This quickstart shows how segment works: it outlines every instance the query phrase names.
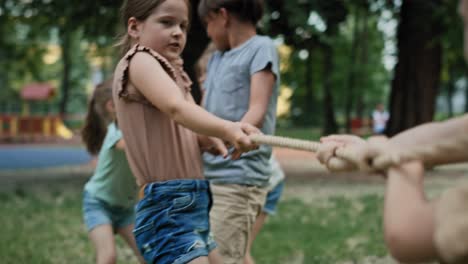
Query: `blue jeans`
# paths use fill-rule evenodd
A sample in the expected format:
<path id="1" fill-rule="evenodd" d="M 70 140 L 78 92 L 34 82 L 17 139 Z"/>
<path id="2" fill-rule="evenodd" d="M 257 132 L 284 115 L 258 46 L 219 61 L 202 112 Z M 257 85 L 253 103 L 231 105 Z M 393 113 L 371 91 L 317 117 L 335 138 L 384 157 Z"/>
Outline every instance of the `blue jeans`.
<path id="1" fill-rule="evenodd" d="M 95 197 L 87 191 L 83 191 L 83 215 L 85 224 L 87 228 L 88 232 L 100 225 L 109 224 L 113 226 L 114 232 L 118 229 L 125 227 L 129 225 L 133 224 L 135 215 L 134 208 L 129 206 L 129 208 L 125 207 L 112 205 L 102 200 Z"/>
<path id="2" fill-rule="evenodd" d="M 262 210 L 267 214 L 272 215 L 276 214 L 276 207 L 284 188 L 284 180 L 282 181 L 276 185 L 276 187 L 269 192 L 268 193 L 266 199 L 265 204 Z"/>
<path id="3" fill-rule="evenodd" d="M 210 232 L 209 213 L 212 202 L 208 181 L 204 180 L 170 180 L 172 181 L 150 183 L 144 187 L 144 196 L 136 206 L 136 217 L 134 233 L 137 245 L 146 262 L 161 264 L 171 263 L 178 264 L 185 263 L 202 256 L 208 256 L 209 252 L 217 247 Z"/>

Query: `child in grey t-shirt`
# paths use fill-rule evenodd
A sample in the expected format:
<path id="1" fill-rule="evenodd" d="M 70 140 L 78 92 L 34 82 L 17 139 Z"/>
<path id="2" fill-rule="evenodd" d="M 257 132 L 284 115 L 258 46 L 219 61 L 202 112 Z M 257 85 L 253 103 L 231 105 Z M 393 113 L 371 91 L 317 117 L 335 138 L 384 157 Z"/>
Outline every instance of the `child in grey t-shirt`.
<path id="1" fill-rule="evenodd" d="M 275 45 L 269 37 L 257 35 L 255 26 L 262 14 L 262 1 L 257 0 L 247 1 L 234 0 L 226 1 L 207 1 L 201 0 L 198 10 L 200 17 L 206 22 L 208 34 L 217 49 L 208 63 L 206 79 L 203 86 L 205 90 L 204 107 L 210 112 L 223 119 L 246 122 L 259 127 L 264 134 L 274 134 L 276 117 L 276 109 L 279 81 L 279 58 Z M 251 235 L 252 227 L 264 204 L 269 180 L 272 170 L 269 160 L 271 155 L 271 147 L 262 145 L 259 149 L 243 154 L 239 160 L 230 160 L 207 154 L 203 155 L 205 177 L 210 180 L 213 197 L 213 206 L 210 213 L 210 220 L 215 239 L 218 244 L 224 263 L 241 263 L 244 257 L 248 240 Z"/>

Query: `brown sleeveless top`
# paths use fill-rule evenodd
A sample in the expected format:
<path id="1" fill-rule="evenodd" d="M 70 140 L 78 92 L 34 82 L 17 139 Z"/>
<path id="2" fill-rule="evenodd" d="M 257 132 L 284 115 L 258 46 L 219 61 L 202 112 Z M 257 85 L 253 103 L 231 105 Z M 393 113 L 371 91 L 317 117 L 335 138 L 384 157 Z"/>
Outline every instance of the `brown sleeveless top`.
<path id="1" fill-rule="evenodd" d="M 182 67 L 182 61 L 169 62 L 163 57 L 149 48 L 135 44 L 119 62 L 114 73 L 113 92 L 113 98 L 117 113 L 117 120 L 126 144 L 126 155 L 133 173 L 139 186 L 150 182 L 180 179 L 202 179 L 203 177 L 200 151 L 197 138 L 195 133 L 172 120 L 164 113 L 150 103 L 129 80 L 129 64 L 134 55 L 138 52 L 145 52 L 151 55 L 159 62 L 170 77 L 174 80 L 185 96 L 187 101 L 191 101 L 190 87 L 192 83 Z"/>

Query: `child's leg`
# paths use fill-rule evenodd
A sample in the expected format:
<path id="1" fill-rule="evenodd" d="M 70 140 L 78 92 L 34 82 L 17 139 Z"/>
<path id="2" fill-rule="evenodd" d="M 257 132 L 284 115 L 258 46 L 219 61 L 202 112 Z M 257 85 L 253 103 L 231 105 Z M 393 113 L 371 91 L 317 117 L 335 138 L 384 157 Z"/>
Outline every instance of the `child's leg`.
<path id="1" fill-rule="evenodd" d="M 88 235 L 94 246 L 96 251 L 96 261 L 98 264 L 105 263 L 116 263 L 116 251 L 111 216 L 108 205 L 104 202 L 96 198 L 85 190 L 83 193 L 83 218 L 88 231 Z"/>
<path id="2" fill-rule="evenodd" d="M 268 216 L 268 214 L 264 212 L 262 212 L 257 218 L 255 222 L 253 227 L 252 234 L 248 242 L 247 249 L 244 261 L 244 264 L 255 264 L 255 262 L 251 254 L 251 249 L 253 242 L 263 226 Z"/>
<path id="3" fill-rule="evenodd" d="M 133 233 L 132 233 L 134 226 L 135 225 L 131 224 L 117 229 L 117 233 L 121 235 L 122 237 L 127 243 L 131 248 L 136 256 L 137 256 L 139 263 L 145 263 L 145 262 L 138 249 L 136 243 Z"/>
<path id="4" fill-rule="evenodd" d="M 210 252 L 208 257 L 209 259 L 209 263 L 212 264 L 223 264 L 222 258 L 220 254 L 218 249 L 215 249 Z"/>
<path id="5" fill-rule="evenodd" d="M 208 257 L 200 257 L 193 260 L 188 263 L 190 264 L 223 264 L 222 258 L 217 249 L 213 249 L 209 254 Z"/>
<path id="6" fill-rule="evenodd" d="M 198 258 L 191 260 L 193 261 L 188 262 L 188 264 L 210 264 L 208 257 L 198 257 Z"/>
<path id="7" fill-rule="evenodd" d="M 225 264 L 236 264 L 243 263 L 248 243 L 256 217 L 258 216 L 265 201 L 266 193 L 266 189 L 250 186 L 246 186 L 234 184 L 212 184 L 211 189 L 213 196 L 213 205 L 210 214 L 210 222 L 214 237 L 219 249 L 221 255 Z"/>
<path id="8" fill-rule="evenodd" d="M 424 169 L 421 163 L 417 162 L 412 162 L 389 170 L 387 186 L 385 197 L 384 220 L 384 227 L 385 239 L 387 246 L 393 257 L 400 261 L 407 263 L 417 263 L 436 259 L 437 256 L 433 238 L 434 234 L 434 206 L 427 201 L 425 196 L 423 187 Z"/>
<path id="9" fill-rule="evenodd" d="M 268 192 L 265 203 L 260 214 L 256 219 L 253 227 L 252 234 L 248 242 L 247 249 L 244 261 L 244 264 L 255 264 L 255 262 L 251 255 L 251 248 L 254 241 L 263 226 L 266 221 L 267 217 L 276 213 L 276 208 L 279 200 L 281 196 L 285 185 L 284 180 L 283 180 L 275 186 L 272 190 Z"/>
<path id="10" fill-rule="evenodd" d="M 107 264 L 116 263 L 116 252 L 114 236 L 112 227 L 109 223 L 104 225 L 100 225 L 92 229 L 89 233 L 90 239 L 94 245 L 96 252 L 96 264 Z"/>

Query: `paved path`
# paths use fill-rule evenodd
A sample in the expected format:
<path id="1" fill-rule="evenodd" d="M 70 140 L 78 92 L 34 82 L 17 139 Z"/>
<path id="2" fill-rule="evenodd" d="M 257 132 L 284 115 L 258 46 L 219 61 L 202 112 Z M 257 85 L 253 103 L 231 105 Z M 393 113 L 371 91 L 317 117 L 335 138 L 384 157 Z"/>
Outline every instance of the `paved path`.
<path id="1" fill-rule="evenodd" d="M 90 162 L 91 157 L 84 148 L 80 147 L 58 146 L 2 146 L 0 149 L 0 170 L 31 169 L 44 168 L 60 166 L 70 166 L 86 164 Z"/>
<path id="2" fill-rule="evenodd" d="M 96 160 L 91 158 L 84 149 L 78 145 L 70 146 L 44 145 L 18 145 L 14 146 L 0 145 L 0 189 L 9 189 L 14 186 L 27 185 L 39 183 L 48 184 L 55 181 L 83 183 L 92 175 L 96 164 Z M 274 148 L 274 154 L 280 163 L 286 175 L 287 180 L 303 180 L 322 179 L 328 181 L 333 180 L 346 181 L 384 182 L 383 178 L 358 172 L 336 173 L 329 173 L 320 165 L 315 157 L 314 153 L 281 148 Z M 468 175 L 468 163 L 458 165 L 450 166 L 445 169 L 442 167 L 430 174 L 439 174 L 455 177 L 447 177 L 450 182 L 459 176 Z"/>
<path id="3" fill-rule="evenodd" d="M 0 145 L 0 170 L 36 169 L 47 168 L 61 166 L 68 166 L 83 165 L 89 163 L 92 159 L 90 155 L 86 152 L 84 148 L 78 145 L 74 146 L 49 145 L 45 144 L 43 145 Z M 277 158 L 284 167 L 294 167 L 300 163 L 306 163 L 314 167 L 319 167 L 314 154 L 310 152 L 292 150 L 284 148 L 275 148 L 274 153 Z"/>

